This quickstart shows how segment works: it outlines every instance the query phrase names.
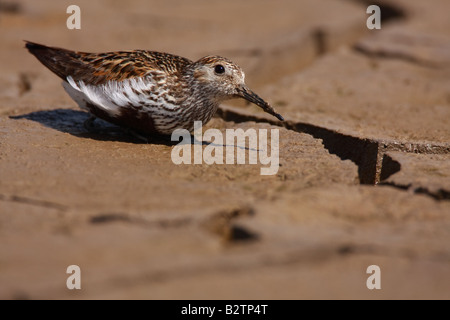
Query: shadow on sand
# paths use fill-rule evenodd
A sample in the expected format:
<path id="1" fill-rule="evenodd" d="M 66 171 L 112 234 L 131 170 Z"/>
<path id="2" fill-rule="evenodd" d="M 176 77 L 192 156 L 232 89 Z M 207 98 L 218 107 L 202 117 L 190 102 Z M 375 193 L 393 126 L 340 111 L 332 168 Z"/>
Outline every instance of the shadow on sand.
<path id="1" fill-rule="evenodd" d="M 144 144 L 148 143 L 155 144 L 163 144 L 169 146 L 177 144 L 177 141 L 171 141 L 169 136 L 156 135 L 152 136 L 145 136 L 149 140 L 146 142 L 130 134 L 125 130 L 121 128 L 100 119 L 96 119 L 94 123 L 94 131 L 91 132 L 86 129 L 83 124 L 89 118 L 89 114 L 81 110 L 63 109 L 55 109 L 53 110 L 44 110 L 16 116 L 10 116 L 11 119 L 25 119 L 37 122 L 47 127 L 79 137 L 92 139 L 102 141 L 116 141 L 140 144 Z"/>
<path id="2" fill-rule="evenodd" d="M 94 128 L 93 132 L 88 131 L 84 126 L 84 122 L 89 118 L 89 114 L 81 110 L 63 109 L 56 109 L 52 110 L 47 110 L 37 111 L 22 115 L 14 116 L 10 116 L 11 119 L 25 119 L 37 122 L 47 127 L 79 137 L 92 139 L 102 141 L 115 141 L 139 144 L 157 144 L 169 146 L 173 146 L 179 144 L 186 144 L 186 140 L 176 141 L 171 141 L 171 137 L 157 134 L 145 136 L 147 141 L 134 136 L 126 130 L 98 118 L 94 121 Z M 223 144 L 218 144 L 206 141 L 199 141 L 191 134 L 191 139 L 190 144 L 195 144 L 210 145 L 218 147 L 226 147 L 229 145 Z M 246 150 L 250 150 L 258 152 L 262 150 L 247 147 L 244 142 L 243 146 L 235 145 L 230 146 Z"/>

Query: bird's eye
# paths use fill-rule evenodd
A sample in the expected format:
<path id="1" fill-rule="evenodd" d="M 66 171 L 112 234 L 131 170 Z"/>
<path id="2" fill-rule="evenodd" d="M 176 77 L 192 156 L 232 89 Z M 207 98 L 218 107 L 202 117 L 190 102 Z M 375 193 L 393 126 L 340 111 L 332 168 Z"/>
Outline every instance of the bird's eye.
<path id="1" fill-rule="evenodd" d="M 226 71 L 225 70 L 224 66 L 220 65 L 216 65 L 214 69 L 215 73 L 218 74 L 222 74 Z"/>

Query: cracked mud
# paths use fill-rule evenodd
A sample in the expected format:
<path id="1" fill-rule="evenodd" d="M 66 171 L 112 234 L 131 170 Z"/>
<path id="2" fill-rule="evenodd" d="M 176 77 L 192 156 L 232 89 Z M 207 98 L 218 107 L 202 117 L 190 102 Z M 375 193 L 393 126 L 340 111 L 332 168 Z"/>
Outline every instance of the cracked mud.
<path id="1" fill-rule="evenodd" d="M 450 299 L 450 281 L 450 28 L 448 0 L 435 1 L 433 8 L 418 0 L 379 1 L 384 13 L 382 29 L 372 33 L 365 26 L 368 1 L 320 0 L 269 2 L 186 3 L 159 2 L 148 12 L 142 1 L 108 2 L 77 1 L 83 12 L 82 30 L 67 31 L 65 8 L 58 7 L 51 1 L 22 0 L 15 3 L 0 0 L 1 55 L 0 94 L 0 299 L 45 298 L 252 299 L 351 298 Z M 78 109 L 61 87 L 60 81 L 23 50 L 23 38 L 84 51 L 106 51 L 138 48 L 171 52 L 194 59 L 207 54 L 221 54 L 237 62 L 246 72 L 247 83 L 278 109 L 286 120 L 282 125 L 253 106 L 237 102 L 222 105 L 215 118 L 203 129 L 280 129 L 280 168 L 275 176 L 260 176 L 260 165 L 174 165 L 170 157 L 173 143 L 155 138 L 146 145 L 113 126 L 99 120 L 99 133 L 87 133 L 82 124 L 89 115 Z M 71 292 L 65 286 L 67 265 L 78 264 L 83 272 L 81 292 Z M 366 289 L 367 266 L 375 264 L 382 268 L 382 290 Z"/>

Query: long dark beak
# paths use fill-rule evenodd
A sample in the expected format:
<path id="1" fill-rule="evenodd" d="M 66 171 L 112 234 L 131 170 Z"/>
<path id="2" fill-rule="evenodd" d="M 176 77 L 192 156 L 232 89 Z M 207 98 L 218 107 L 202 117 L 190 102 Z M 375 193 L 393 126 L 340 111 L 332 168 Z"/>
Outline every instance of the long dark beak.
<path id="1" fill-rule="evenodd" d="M 266 112 L 274 116 L 281 121 L 284 121 L 284 119 L 280 114 L 276 113 L 274 109 L 266 102 L 256 94 L 248 88 L 245 86 L 241 86 L 241 87 L 237 89 L 237 93 L 236 96 L 241 97 L 250 102 L 255 104 L 260 107 Z"/>

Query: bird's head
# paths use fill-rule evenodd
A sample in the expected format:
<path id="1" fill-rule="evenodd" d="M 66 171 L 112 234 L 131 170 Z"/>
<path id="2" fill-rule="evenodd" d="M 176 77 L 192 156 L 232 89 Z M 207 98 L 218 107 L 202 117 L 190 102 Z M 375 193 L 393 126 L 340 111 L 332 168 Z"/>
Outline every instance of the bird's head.
<path id="1" fill-rule="evenodd" d="M 245 81 L 245 75 L 242 69 L 231 61 L 225 58 L 217 56 L 206 56 L 197 61 L 193 65 L 193 75 L 195 80 L 198 85 L 200 90 L 214 99 L 219 102 L 229 99 L 236 98 L 242 98 L 261 107 L 266 112 L 273 115 L 282 121 L 284 120 L 282 116 L 275 112 L 271 106 L 246 86 Z"/>

